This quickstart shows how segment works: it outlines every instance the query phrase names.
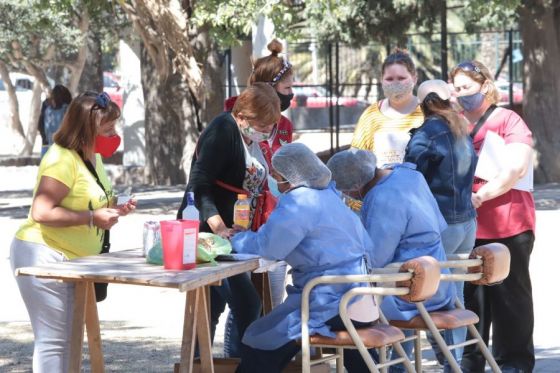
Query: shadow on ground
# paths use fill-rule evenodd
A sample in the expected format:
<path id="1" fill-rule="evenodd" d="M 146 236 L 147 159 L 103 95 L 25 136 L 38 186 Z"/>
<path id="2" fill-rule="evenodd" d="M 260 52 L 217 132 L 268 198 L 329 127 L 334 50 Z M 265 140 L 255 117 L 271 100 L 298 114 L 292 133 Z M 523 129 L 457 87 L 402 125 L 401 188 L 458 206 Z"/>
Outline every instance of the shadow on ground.
<path id="1" fill-rule="evenodd" d="M 107 372 L 172 372 L 174 363 L 179 362 L 181 343 L 180 339 L 168 338 L 159 338 L 153 335 L 147 336 L 148 328 L 131 326 L 125 322 L 117 321 L 106 321 L 101 323 L 102 337 L 104 353 L 105 368 Z M 31 328 L 29 323 L 17 322 L 0 323 L 0 372 L 6 372 L 15 373 L 32 371 L 33 337 Z M 83 370 L 87 372 L 91 370 L 87 348 L 87 342 L 84 342 Z"/>

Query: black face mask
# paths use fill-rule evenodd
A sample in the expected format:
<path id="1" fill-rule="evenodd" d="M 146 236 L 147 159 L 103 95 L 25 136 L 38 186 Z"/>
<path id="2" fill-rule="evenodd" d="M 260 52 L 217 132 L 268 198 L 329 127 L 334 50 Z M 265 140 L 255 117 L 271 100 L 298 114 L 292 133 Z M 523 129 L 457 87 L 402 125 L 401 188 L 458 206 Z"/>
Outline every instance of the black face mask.
<path id="1" fill-rule="evenodd" d="M 280 100 L 280 105 L 281 111 L 285 111 L 286 110 L 290 107 L 291 103 L 292 98 L 293 100 L 294 95 L 293 93 L 287 95 L 277 92 L 277 94 Z"/>

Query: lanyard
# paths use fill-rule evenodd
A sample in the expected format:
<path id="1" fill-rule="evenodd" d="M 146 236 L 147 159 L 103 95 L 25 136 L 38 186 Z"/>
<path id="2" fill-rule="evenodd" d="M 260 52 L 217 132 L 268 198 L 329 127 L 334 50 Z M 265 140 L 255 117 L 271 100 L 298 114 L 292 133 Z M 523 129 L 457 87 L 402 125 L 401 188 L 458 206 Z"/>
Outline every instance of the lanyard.
<path id="1" fill-rule="evenodd" d="M 97 184 L 103 191 L 107 199 L 108 206 L 109 206 L 110 200 L 108 193 L 105 188 L 100 179 L 91 161 L 85 158 L 80 151 L 79 154 L 86 167 L 90 172 L 95 179 Z M 110 244 L 110 231 L 105 229 L 103 237 L 103 243 L 101 253 L 105 253 L 109 252 Z"/>

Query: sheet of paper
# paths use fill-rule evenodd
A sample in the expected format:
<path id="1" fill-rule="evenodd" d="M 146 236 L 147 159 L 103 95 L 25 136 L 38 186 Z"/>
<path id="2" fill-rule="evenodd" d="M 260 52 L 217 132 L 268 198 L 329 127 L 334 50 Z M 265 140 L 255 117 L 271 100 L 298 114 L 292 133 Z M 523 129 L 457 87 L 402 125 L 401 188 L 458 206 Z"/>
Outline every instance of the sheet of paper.
<path id="1" fill-rule="evenodd" d="M 487 131 L 482 148 L 479 154 L 477 166 L 475 173 L 476 176 L 484 180 L 490 180 L 494 178 L 504 169 L 508 166 L 508 161 L 507 157 L 505 140 L 497 134 L 491 131 Z M 519 180 L 512 188 L 525 191 L 533 191 L 533 164 L 531 159 L 527 172 L 524 177 Z"/>

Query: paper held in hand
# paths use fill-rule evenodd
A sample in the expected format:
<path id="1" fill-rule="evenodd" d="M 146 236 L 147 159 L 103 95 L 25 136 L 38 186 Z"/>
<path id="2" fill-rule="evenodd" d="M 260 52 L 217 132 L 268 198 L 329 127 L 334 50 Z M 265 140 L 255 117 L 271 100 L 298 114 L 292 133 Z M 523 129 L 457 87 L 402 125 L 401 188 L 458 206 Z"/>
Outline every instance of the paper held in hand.
<path id="1" fill-rule="evenodd" d="M 508 161 L 505 140 L 497 134 L 489 130 L 486 134 L 482 148 L 479 154 L 477 166 L 475 172 L 475 176 L 487 181 L 496 177 L 500 172 L 508 167 Z M 512 187 L 515 189 L 525 191 L 533 191 L 533 162 L 531 158 L 526 174 Z"/>

